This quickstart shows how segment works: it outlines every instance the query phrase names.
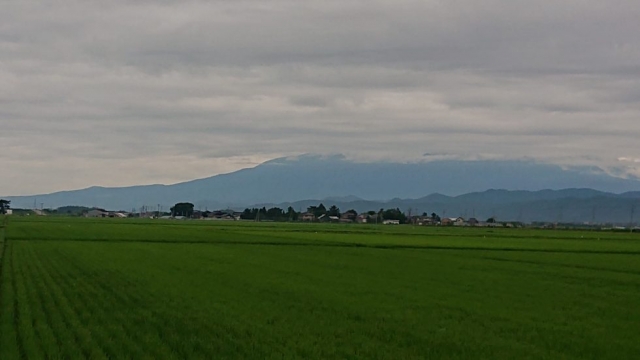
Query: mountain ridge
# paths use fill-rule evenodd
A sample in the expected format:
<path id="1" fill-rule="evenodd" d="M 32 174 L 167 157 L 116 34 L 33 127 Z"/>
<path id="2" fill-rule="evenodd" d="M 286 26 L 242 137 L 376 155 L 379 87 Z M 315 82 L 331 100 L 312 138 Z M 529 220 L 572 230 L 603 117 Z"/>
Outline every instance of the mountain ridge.
<path id="1" fill-rule="evenodd" d="M 98 207 L 121 210 L 138 209 L 142 206 L 167 208 L 177 202 L 190 201 L 200 208 L 242 208 L 255 204 L 274 204 L 291 203 L 305 199 L 330 199 L 338 203 L 399 203 L 459 204 L 466 203 L 471 207 L 478 203 L 495 206 L 513 203 L 509 198 L 516 196 L 527 201 L 544 200 L 549 202 L 572 191 L 580 198 L 592 198 L 605 192 L 633 198 L 640 193 L 640 181 L 613 177 L 591 168 L 565 168 L 555 165 L 538 163 L 530 160 L 479 161 L 446 160 L 416 163 L 375 162 L 371 163 L 354 162 L 341 155 L 326 156 L 308 155 L 277 158 L 251 168 L 243 169 L 234 172 L 167 185 L 160 184 L 113 187 L 94 186 L 78 190 L 69 190 L 40 195 L 3 197 L 12 201 L 13 207 L 31 208 L 35 202 L 49 208 L 71 205 Z M 553 191 L 570 189 L 561 196 Z M 516 192 L 507 196 L 504 191 Z M 541 191 L 531 195 L 531 191 Z"/>

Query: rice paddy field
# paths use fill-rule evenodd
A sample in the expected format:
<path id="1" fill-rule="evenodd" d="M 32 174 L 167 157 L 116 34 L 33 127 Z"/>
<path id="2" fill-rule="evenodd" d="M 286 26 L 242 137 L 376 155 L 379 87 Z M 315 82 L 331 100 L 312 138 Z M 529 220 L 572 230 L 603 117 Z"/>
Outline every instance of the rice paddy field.
<path id="1" fill-rule="evenodd" d="M 0 359 L 230 359 L 234 358 L 449 359 L 543 358 L 558 359 L 640 359 L 640 234 L 625 233 L 510 229 L 430 228 L 406 226 L 379 226 L 186 221 L 144 221 L 115 219 L 13 218 L 0 231 Z"/>

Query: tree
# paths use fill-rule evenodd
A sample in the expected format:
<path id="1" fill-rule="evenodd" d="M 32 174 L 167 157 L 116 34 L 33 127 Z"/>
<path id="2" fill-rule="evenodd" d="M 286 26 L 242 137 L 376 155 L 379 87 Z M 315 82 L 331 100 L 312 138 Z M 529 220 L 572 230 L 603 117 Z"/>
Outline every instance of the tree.
<path id="1" fill-rule="evenodd" d="M 257 212 L 256 209 L 252 209 L 246 208 L 242 213 L 240 217 L 241 219 L 246 220 L 254 220 L 256 217 Z"/>
<path id="2" fill-rule="evenodd" d="M 267 210 L 266 211 L 266 219 L 275 221 L 282 220 L 286 217 L 285 213 L 282 209 L 277 207 L 274 207 Z"/>
<path id="3" fill-rule="evenodd" d="M 490 223 L 496 223 L 496 219 L 493 217 L 491 217 L 485 222 Z"/>
<path id="4" fill-rule="evenodd" d="M 340 215 L 340 213 L 339 208 L 334 205 L 332 206 L 331 206 L 327 213 L 328 216 L 334 216 L 339 217 Z"/>
<path id="5" fill-rule="evenodd" d="M 190 217 L 193 215 L 194 209 L 194 204 L 190 203 L 178 203 L 171 207 L 170 209 L 172 216 L 179 216 Z"/>
<path id="6" fill-rule="evenodd" d="M 287 210 L 287 216 L 289 221 L 296 221 L 298 218 L 298 213 L 292 208 L 294 207 L 289 206 Z"/>
<path id="7" fill-rule="evenodd" d="M 407 216 L 398 208 L 394 209 L 388 209 L 384 211 L 383 210 L 382 216 L 383 220 L 397 220 L 401 223 L 406 223 L 407 219 Z"/>
<path id="8" fill-rule="evenodd" d="M 10 205 L 11 201 L 2 199 L 0 199 L 0 214 L 6 214 L 9 209 L 10 209 Z"/>
<path id="9" fill-rule="evenodd" d="M 326 215 L 327 211 L 326 207 L 321 203 L 319 206 L 315 207 L 309 207 L 309 212 L 312 212 L 315 216 L 317 218 L 321 216 L 322 215 Z"/>

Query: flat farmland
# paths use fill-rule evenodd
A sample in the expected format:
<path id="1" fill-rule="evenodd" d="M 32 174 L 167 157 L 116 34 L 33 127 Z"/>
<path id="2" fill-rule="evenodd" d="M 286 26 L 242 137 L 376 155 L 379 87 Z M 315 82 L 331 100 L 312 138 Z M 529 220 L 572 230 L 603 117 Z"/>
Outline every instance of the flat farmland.
<path id="1" fill-rule="evenodd" d="M 378 226 L 185 221 L 141 221 L 106 219 L 34 219 L 14 217 L 3 230 L 0 276 L 0 359 L 85 358 L 188 359 L 201 358 L 374 358 L 397 359 L 422 358 L 497 358 L 636 359 L 640 352 L 640 236 L 626 233 L 506 229 L 423 228 L 408 226 Z"/>

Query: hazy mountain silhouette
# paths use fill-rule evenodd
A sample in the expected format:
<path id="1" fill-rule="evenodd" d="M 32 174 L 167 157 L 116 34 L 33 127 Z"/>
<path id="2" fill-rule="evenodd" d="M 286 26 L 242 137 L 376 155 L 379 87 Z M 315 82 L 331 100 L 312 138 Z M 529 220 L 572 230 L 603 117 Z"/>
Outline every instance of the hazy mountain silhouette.
<path id="1" fill-rule="evenodd" d="M 600 196 L 602 192 L 620 193 L 640 190 L 640 180 L 613 177 L 598 168 L 580 167 L 565 169 L 559 166 L 528 161 L 439 161 L 420 163 L 395 163 L 385 162 L 359 163 L 347 160 L 342 155 L 330 156 L 303 155 L 298 157 L 274 159 L 253 168 L 172 185 L 155 185 L 114 188 L 98 187 L 33 196 L 8 197 L 14 207 L 31 208 L 35 201 L 51 208 L 67 205 L 97 206 L 112 209 L 130 210 L 145 205 L 155 208 L 159 204 L 165 208 L 179 201 L 190 201 L 203 208 L 243 207 L 252 204 L 293 202 L 302 199 L 328 199 L 337 203 L 371 203 L 363 199 L 384 200 L 396 198 L 392 203 L 399 203 L 406 198 L 424 204 L 448 204 L 453 212 L 453 205 L 466 208 L 467 215 L 476 204 L 492 205 L 511 204 L 515 195 L 522 202 L 552 202 L 562 198 L 590 199 Z M 561 193 L 551 191 L 565 188 L 585 188 Z M 518 190 L 514 192 L 499 190 L 483 192 L 488 189 Z M 626 195 L 616 195 L 617 201 Z M 461 194 L 465 196 L 449 198 Z"/>

